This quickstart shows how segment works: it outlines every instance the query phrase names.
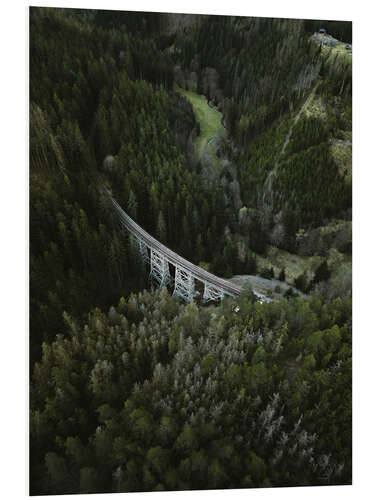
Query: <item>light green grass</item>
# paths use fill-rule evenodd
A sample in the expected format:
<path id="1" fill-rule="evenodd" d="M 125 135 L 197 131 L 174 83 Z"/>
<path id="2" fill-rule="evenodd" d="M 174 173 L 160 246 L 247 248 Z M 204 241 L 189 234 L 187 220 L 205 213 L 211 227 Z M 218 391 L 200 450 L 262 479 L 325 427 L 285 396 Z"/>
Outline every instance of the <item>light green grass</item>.
<path id="1" fill-rule="evenodd" d="M 265 256 L 256 255 L 259 268 L 272 266 L 274 269 L 276 279 L 283 267 L 285 270 L 286 280 L 289 284 L 293 284 L 295 279 L 304 272 L 311 277 L 323 259 L 321 257 L 317 256 L 306 257 L 291 253 L 285 250 L 282 250 L 274 246 L 269 245 Z"/>
<path id="2" fill-rule="evenodd" d="M 226 130 L 225 129 L 221 122 L 222 114 L 218 111 L 209 106 L 206 97 L 198 94 L 194 92 L 188 91 L 176 86 L 176 91 L 185 97 L 192 105 L 198 121 L 200 125 L 200 134 L 196 140 L 195 147 L 198 154 L 201 154 L 208 143 L 212 138 L 225 135 Z M 208 151 L 212 152 L 210 147 Z"/>
<path id="3" fill-rule="evenodd" d="M 347 182 L 351 181 L 352 175 L 352 148 L 351 144 L 346 144 L 342 142 L 337 141 L 330 146 L 331 153 L 340 170 L 341 173 L 344 177 Z"/>
<path id="4" fill-rule="evenodd" d="M 295 279 L 304 272 L 310 280 L 313 276 L 315 271 L 324 259 L 323 257 L 317 255 L 311 256 L 302 256 L 283 250 L 268 244 L 265 256 L 257 255 L 258 269 L 274 267 L 275 278 L 278 278 L 281 268 L 285 269 L 286 282 L 293 285 Z M 352 259 L 351 255 L 343 254 L 333 248 L 329 251 L 328 264 L 334 278 L 342 269 L 344 265 L 350 269 L 352 264 Z M 322 226 L 320 229 L 323 234 L 337 230 L 345 221 L 333 221 L 326 226 Z"/>
<path id="5" fill-rule="evenodd" d="M 328 46 L 323 46 L 322 49 L 322 54 L 327 55 L 328 55 L 328 62 L 334 61 L 335 56 L 342 58 L 342 60 L 346 62 L 344 63 L 351 64 L 352 62 L 352 52 L 348 50 L 345 48 L 346 44 L 341 42 L 338 42 L 336 46 L 332 47 Z"/>
<path id="6" fill-rule="evenodd" d="M 328 116 L 327 111 L 325 105 L 321 96 L 315 95 L 314 95 L 312 99 L 307 102 L 304 108 L 303 113 L 304 113 L 306 117 L 316 117 L 322 119 L 322 120 L 326 120 Z"/>
<path id="7" fill-rule="evenodd" d="M 321 52 L 324 57 L 327 57 L 327 62 L 329 63 L 334 61 L 337 56 L 341 59 L 341 61 L 351 65 L 352 61 L 352 50 L 347 50 L 346 47 L 347 44 L 338 40 L 335 46 L 331 46 L 324 44 L 321 47 Z M 311 36 L 311 40 L 315 43 L 319 45 L 324 41 L 328 41 L 333 39 L 324 35 L 320 35 L 316 33 Z"/>

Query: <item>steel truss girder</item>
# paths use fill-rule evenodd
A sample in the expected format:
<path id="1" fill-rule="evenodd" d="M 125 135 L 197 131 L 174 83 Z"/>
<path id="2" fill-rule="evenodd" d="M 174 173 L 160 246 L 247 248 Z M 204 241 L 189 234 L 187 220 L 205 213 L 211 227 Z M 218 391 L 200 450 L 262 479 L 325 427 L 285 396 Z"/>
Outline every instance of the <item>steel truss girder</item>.
<path id="1" fill-rule="evenodd" d="M 184 268 L 176 265 L 175 276 L 175 285 L 174 289 L 173 296 L 178 296 L 187 302 L 189 302 L 194 298 L 195 292 L 195 282 L 193 274 Z"/>
<path id="2" fill-rule="evenodd" d="M 144 263 L 150 263 L 150 258 L 148 252 L 148 248 L 146 244 L 142 239 L 138 238 L 137 237 L 138 242 L 139 250 L 141 256 Z"/>
<path id="3" fill-rule="evenodd" d="M 146 264 L 150 262 L 150 257 L 149 257 L 147 244 L 145 243 L 143 239 L 139 238 L 138 236 L 131 233 L 130 234 L 130 240 L 132 245 L 134 249 L 138 249 L 140 255 L 144 264 Z"/>
<path id="4" fill-rule="evenodd" d="M 169 263 L 166 257 L 160 252 L 152 248 L 151 249 L 151 262 L 150 279 L 157 281 L 160 287 L 166 286 L 171 280 L 169 269 Z"/>
<path id="5" fill-rule="evenodd" d="M 224 290 L 221 288 L 213 285 L 207 282 L 204 282 L 204 289 L 203 300 L 206 301 L 214 300 L 214 301 L 218 300 L 222 300 L 224 297 Z"/>

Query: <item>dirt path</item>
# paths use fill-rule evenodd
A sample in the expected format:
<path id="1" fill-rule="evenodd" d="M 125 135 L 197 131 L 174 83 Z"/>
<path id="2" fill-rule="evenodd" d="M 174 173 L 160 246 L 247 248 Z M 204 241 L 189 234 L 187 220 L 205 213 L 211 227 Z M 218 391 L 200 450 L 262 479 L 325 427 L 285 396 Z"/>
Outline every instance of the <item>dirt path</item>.
<path id="1" fill-rule="evenodd" d="M 293 130 L 295 126 L 299 120 L 303 112 L 313 98 L 317 87 L 319 82 L 317 82 L 303 105 L 297 114 L 290 127 L 282 147 L 279 153 L 276 158 L 273 169 L 269 173 L 264 184 L 263 193 L 263 201 L 265 201 L 267 196 L 269 196 L 272 191 L 272 179 L 278 167 L 280 159 L 285 151 L 286 148 L 290 140 Z"/>

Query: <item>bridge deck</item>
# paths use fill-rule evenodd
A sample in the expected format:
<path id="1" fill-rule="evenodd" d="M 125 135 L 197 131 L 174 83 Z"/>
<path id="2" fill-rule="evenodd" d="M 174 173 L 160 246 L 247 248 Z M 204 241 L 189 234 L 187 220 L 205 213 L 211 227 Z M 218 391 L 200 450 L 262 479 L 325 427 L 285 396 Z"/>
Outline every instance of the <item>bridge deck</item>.
<path id="1" fill-rule="evenodd" d="M 128 230 L 136 236 L 142 239 L 150 249 L 154 249 L 164 254 L 171 263 L 182 267 L 190 272 L 194 275 L 194 278 L 204 283 L 208 283 L 221 288 L 228 293 L 232 295 L 238 295 L 242 292 L 242 287 L 235 285 L 224 279 L 220 278 L 196 265 L 193 264 L 176 253 L 161 243 L 144 230 L 134 220 L 130 218 L 113 197 L 111 197 L 112 202 L 118 213 L 122 222 Z"/>

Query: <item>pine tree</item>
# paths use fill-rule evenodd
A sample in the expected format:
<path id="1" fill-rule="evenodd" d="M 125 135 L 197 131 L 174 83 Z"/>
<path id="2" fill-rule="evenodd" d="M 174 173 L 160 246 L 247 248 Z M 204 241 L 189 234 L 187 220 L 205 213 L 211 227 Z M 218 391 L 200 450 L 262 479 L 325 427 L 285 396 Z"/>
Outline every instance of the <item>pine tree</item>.
<path id="1" fill-rule="evenodd" d="M 156 229 L 157 235 L 161 242 L 165 242 L 166 240 L 166 226 L 164 217 L 162 211 L 159 211 L 159 213 L 157 221 L 157 227 Z"/>
<path id="2" fill-rule="evenodd" d="M 134 193 L 132 189 L 130 189 L 130 191 L 127 205 L 127 209 L 130 216 L 135 220 L 137 219 L 137 214 L 138 204 Z"/>

